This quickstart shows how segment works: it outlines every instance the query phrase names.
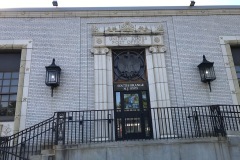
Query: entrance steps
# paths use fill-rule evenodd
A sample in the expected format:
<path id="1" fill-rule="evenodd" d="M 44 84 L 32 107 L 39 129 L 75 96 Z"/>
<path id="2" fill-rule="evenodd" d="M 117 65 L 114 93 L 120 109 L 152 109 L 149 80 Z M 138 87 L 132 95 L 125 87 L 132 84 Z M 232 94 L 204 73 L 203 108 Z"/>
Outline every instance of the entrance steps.
<path id="1" fill-rule="evenodd" d="M 35 155 L 29 156 L 31 157 L 28 159 L 32 160 L 55 160 L 55 150 L 51 149 L 47 150 L 43 150 L 41 151 L 41 155 Z"/>

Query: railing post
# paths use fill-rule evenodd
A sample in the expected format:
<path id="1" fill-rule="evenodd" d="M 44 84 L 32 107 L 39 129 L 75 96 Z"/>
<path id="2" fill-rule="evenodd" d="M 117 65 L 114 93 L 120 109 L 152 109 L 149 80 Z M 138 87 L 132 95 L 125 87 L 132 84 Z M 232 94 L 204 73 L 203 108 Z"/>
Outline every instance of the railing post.
<path id="1" fill-rule="evenodd" d="M 8 149 L 10 145 L 8 145 L 8 137 L 0 137 L 0 159 L 2 156 L 3 159 L 7 159 L 8 153 L 7 154 L 7 149 Z"/>
<path id="2" fill-rule="evenodd" d="M 62 141 L 62 144 L 65 144 L 65 130 L 66 116 L 66 112 L 57 112 L 57 118 L 56 125 L 55 140 L 55 145 L 58 145 L 58 142 L 61 141 Z"/>
<path id="3" fill-rule="evenodd" d="M 197 136 L 201 137 L 201 133 L 200 124 L 198 116 L 198 112 L 197 111 L 193 111 L 193 116 L 194 126 L 196 134 L 196 138 Z"/>
<path id="4" fill-rule="evenodd" d="M 114 131 L 113 124 L 114 124 L 113 115 L 112 116 L 113 112 L 112 114 L 110 110 L 110 114 L 108 111 L 108 133 L 109 141 L 113 141 L 113 137 L 114 139 L 113 134 L 114 136 L 113 129 Z"/>
<path id="5" fill-rule="evenodd" d="M 210 106 L 210 111 L 212 119 L 213 127 L 214 133 L 215 131 L 216 136 L 218 136 L 218 134 L 222 134 L 220 135 L 224 136 L 226 135 L 226 131 L 225 130 L 223 117 L 221 113 L 220 107 L 216 105 L 212 106 Z"/>

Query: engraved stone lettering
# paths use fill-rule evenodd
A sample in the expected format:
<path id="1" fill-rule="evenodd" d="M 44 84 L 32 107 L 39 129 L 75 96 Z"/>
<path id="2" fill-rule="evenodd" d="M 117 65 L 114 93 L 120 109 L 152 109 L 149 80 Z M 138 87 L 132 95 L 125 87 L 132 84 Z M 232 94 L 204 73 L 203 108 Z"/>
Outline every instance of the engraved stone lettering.
<path id="1" fill-rule="evenodd" d="M 114 36 L 110 36 L 106 37 L 106 45 L 109 46 L 128 46 L 145 45 L 150 45 L 152 44 L 151 40 L 151 36 L 146 36 L 140 35 L 142 36 L 118 36 L 120 37 Z"/>

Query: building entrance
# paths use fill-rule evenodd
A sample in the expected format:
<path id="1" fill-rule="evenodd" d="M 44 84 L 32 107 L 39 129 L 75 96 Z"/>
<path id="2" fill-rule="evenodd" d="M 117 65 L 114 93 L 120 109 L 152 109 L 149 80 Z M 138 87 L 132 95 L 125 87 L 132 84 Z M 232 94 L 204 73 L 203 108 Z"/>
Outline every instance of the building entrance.
<path id="1" fill-rule="evenodd" d="M 116 128 L 116 139 L 118 140 L 135 139 L 145 139 L 152 138 L 151 115 L 149 103 L 149 100 L 148 91 L 123 91 L 121 92 L 115 92 L 115 112 L 116 122 L 115 120 Z"/>
<path id="2" fill-rule="evenodd" d="M 137 139 L 143 139 L 152 137 L 152 132 L 151 117 L 149 97 L 148 88 L 147 76 L 146 71 L 145 52 L 144 48 L 132 48 L 127 49 L 117 49 L 113 50 L 113 62 L 114 94 L 115 112 L 116 140 Z"/>

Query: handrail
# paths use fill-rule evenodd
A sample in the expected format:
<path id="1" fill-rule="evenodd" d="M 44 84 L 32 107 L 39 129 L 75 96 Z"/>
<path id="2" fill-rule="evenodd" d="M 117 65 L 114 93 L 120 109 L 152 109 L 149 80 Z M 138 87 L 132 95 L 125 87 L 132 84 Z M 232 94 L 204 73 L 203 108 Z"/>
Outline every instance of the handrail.
<path id="1" fill-rule="evenodd" d="M 39 123 L 32 126 L 12 135 L 8 137 L 7 136 L 4 142 L 0 143 L 0 154 L 3 158 L 4 159 L 8 159 L 14 157 L 16 157 L 20 159 L 29 159 L 30 154 L 31 155 L 38 154 L 40 153 L 42 149 L 50 149 L 53 147 L 54 143 L 54 138 L 52 130 L 53 130 L 54 126 L 54 122 L 56 121 L 55 114 L 52 117 Z"/>

